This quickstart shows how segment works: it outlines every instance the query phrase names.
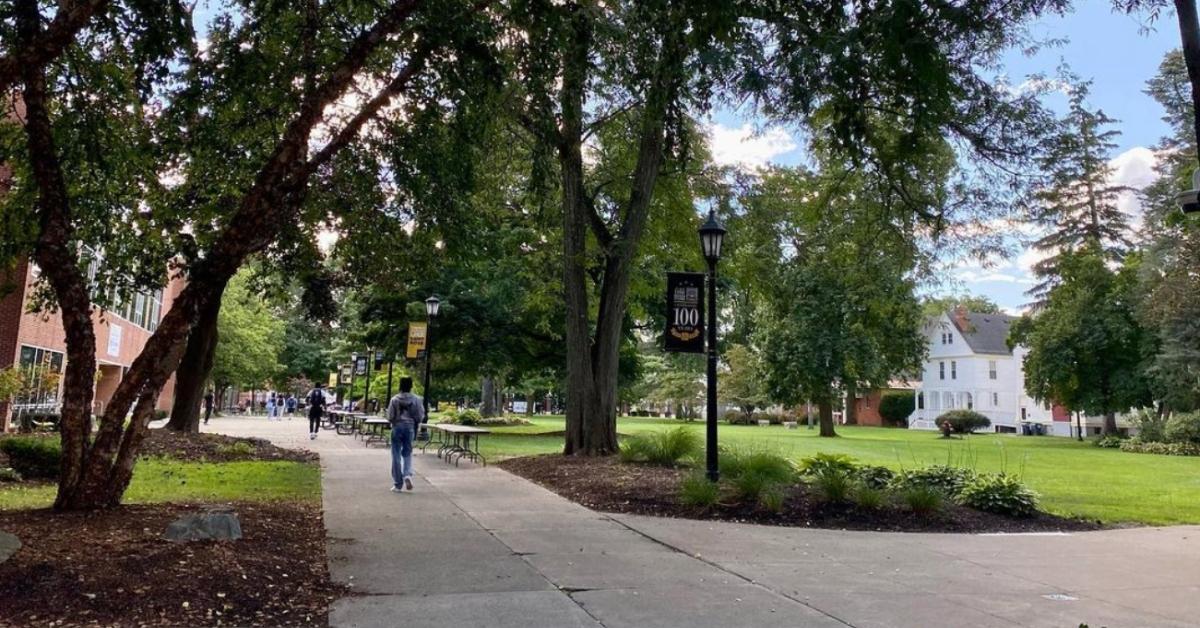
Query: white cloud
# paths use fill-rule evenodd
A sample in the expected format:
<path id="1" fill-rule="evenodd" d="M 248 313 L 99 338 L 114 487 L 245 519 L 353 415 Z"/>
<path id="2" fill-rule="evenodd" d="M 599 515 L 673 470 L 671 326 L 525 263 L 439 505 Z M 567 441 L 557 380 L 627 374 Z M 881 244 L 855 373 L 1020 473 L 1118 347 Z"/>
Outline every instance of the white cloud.
<path id="1" fill-rule="evenodd" d="M 775 158 L 796 149 L 798 144 L 788 132 L 778 127 L 772 127 L 756 134 L 752 125 L 747 123 L 738 128 L 731 128 L 715 123 L 709 126 L 708 132 L 710 148 L 715 162 L 722 165 L 732 165 L 745 169 L 755 169 L 764 167 Z"/>
<path id="2" fill-rule="evenodd" d="M 1109 164 L 1113 171 L 1110 181 L 1114 184 L 1128 187 L 1135 191 L 1125 192 L 1119 196 L 1117 204 L 1119 209 L 1131 218 L 1134 226 L 1140 226 L 1143 210 L 1141 202 L 1136 193 L 1155 181 L 1159 176 L 1154 169 L 1158 160 L 1154 152 L 1147 147 L 1134 147 L 1112 159 Z"/>
<path id="3" fill-rule="evenodd" d="M 959 271 L 957 275 L 959 279 L 965 283 L 970 284 L 989 282 L 1009 283 L 1018 284 L 1028 284 L 1033 282 L 1027 277 L 1013 274 L 991 271 L 965 269 Z"/>

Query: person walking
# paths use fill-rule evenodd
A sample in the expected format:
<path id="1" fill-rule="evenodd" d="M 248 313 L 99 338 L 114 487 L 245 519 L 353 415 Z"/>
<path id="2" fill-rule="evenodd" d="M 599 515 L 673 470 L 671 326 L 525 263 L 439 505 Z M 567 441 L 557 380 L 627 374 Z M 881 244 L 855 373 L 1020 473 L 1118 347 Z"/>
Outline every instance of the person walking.
<path id="1" fill-rule="evenodd" d="M 208 390 L 203 398 L 204 410 L 204 418 L 203 423 L 207 425 L 211 416 L 213 407 L 214 397 L 212 390 Z"/>
<path id="2" fill-rule="evenodd" d="M 400 381 L 400 392 L 390 400 L 387 410 L 387 417 L 392 429 L 391 435 L 392 477 L 393 481 L 392 492 L 400 492 L 404 489 L 413 491 L 412 476 L 413 469 L 412 450 L 415 431 L 425 420 L 423 400 L 412 392 L 413 381 L 411 377 L 403 377 Z"/>
<path id="3" fill-rule="evenodd" d="M 274 420 L 275 414 L 275 408 L 276 398 L 274 392 L 269 392 L 266 399 L 265 409 L 268 420 Z"/>
<path id="4" fill-rule="evenodd" d="M 290 393 L 286 400 L 286 410 L 288 415 L 289 421 L 295 413 L 297 408 L 298 402 L 294 394 Z"/>
<path id="5" fill-rule="evenodd" d="M 326 401 L 322 383 L 318 382 L 315 387 L 307 396 L 310 440 L 313 440 L 317 438 L 319 428 L 325 411 Z"/>

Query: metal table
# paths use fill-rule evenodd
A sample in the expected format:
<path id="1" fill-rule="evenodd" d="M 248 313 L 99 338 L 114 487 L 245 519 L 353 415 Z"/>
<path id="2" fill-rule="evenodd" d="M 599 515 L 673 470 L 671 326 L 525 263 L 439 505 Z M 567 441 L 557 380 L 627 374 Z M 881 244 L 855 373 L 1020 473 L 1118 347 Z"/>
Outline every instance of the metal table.
<path id="1" fill-rule="evenodd" d="M 390 440 L 390 432 L 389 434 L 390 422 L 386 419 L 375 417 L 371 417 L 363 419 L 364 440 L 364 444 L 368 446 L 373 443 L 381 443 L 388 444 Z"/>
<path id="2" fill-rule="evenodd" d="M 486 459 L 479 451 L 479 437 L 491 432 L 487 429 L 451 424 L 429 424 L 429 428 L 440 433 L 441 437 L 437 454 L 439 458 L 443 458 L 447 463 L 452 462 L 457 466 L 463 457 L 486 466 Z M 426 445 L 431 443 L 432 439 Z"/>

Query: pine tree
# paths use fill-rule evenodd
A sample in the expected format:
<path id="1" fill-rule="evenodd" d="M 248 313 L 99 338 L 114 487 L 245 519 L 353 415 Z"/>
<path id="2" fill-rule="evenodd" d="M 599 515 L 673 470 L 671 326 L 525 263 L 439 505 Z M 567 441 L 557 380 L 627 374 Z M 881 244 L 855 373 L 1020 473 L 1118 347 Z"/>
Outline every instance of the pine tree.
<path id="1" fill-rule="evenodd" d="M 1049 292 L 1060 280 L 1060 261 L 1064 251 L 1077 250 L 1090 243 L 1098 247 L 1106 261 L 1119 263 L 1131 245 L 1129 223 L 1117 204 L 1119 196 L 1131 188 L 1111 183 L 1113 170 L 1108 161 L 1120 132 L 1110 128 L 1116 121 L 1100 111 L 1087 108 L 1088 83 L 1079 83 L 1071 89 L 1069 111 L 1060 122 L 1061 130 L 1050 142 L 1040 160 L 1047 180 L 1036 193 L 1030 220 L 1046 232 L 1033 243 L 1033 248 L 1048 255 L 1032 267 L 1038 282 L 1027 294 L 1035 299 L 1035 305 L 1043 305 Z"/>

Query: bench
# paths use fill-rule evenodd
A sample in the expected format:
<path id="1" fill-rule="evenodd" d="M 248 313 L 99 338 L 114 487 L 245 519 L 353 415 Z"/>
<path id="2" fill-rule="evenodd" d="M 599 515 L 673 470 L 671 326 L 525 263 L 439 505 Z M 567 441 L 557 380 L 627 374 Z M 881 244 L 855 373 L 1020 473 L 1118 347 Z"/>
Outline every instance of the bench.
<path id="1" fill-rule="evenodd" d="M 370 446 L 373 443 L 378 443 L 389 444 L 390 435 L 390 422 L 386 419 L 378 417 L 369 417 L 362 420 L 364 440 L 364 445 Z"/>
<path id="2" fill-rule="evenodd" d="M 434 442 L 431 437 L 422 447 L 422 451 L 431 444 L 439 444 L 437 455 L 448 463 L 453 461 L 456 467 L 463 457 L 486 466 L 486 459 L 479 451 L 479 437 L 485 434 L 490 434 L 489 430 L 481 428 L 451 424 L 428 424 L 430 430 L 438 432 L 440 439 Z"/>

